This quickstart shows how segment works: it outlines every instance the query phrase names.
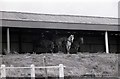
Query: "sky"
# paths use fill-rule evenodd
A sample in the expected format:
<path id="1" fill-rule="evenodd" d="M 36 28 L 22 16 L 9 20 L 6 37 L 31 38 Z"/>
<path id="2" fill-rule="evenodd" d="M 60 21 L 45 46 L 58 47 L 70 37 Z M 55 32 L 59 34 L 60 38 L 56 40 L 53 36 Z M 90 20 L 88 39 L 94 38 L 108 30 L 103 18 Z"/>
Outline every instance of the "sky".
<path id="1" fill-rule="evenodd" d="M 56 14 L 69 15 L 73 15 L 88 16 L 92 16 L 109 17 L 113 17 L 117 18 L 118 16 L 118 3 L 120 0 L 0 0 L 0 10 L 3 11 L 9 11 L 26 12 L 37 13 L 52 14 Z"/>

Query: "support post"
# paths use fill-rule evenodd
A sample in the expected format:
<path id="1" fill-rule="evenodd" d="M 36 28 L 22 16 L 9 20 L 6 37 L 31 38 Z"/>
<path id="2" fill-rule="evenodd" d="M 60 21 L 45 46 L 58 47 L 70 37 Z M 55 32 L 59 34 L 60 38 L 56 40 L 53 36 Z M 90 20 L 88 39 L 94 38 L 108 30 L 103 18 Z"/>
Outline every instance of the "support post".
<path id="1" fill-rule="evenodd" d="M 19 35 L 18 39 L 19 37 L 19 52 L 21 53 L 22 48 L 21 45 L 22 47 L 21 42 L 22 44 L 21 40 L 21 37 L 22 33 L 21 35 L 22 31 L 21 33 L 22 30 L 19 29 L 18 37 Z"/>
<path id="2" fill-rule="evenodd" d="M 45 55 L 43 58 L 43 65 L 45 68 L 47 64 L 46 57 Z M 47 68 L 44 69 L 45 73 L 45 79 L 49 79 L 48 78 Z"/>
<path id="3" fill-rule="evenodd" d="M 35 67 L 33 63 L 31 66 L 31 79 L 35 79 Z"/>
<path id="4" fill-rule="evenodd" d="M 64 68 L 63 64 L 59 64 L 59 77 L 60 79 L 64 79 Z"/>
<path id="5" fill-rule="evenodd" d="M 1 65 L 1 78 L 6 78 L 6 70 L 5 65 Z"/>
<path id="6" fill-rule="evenodd" d="M 109 49 L 108 40 L 108 32 L 106 30 L 105 35 L 105 43 L 106 53 L 109 53 Z"/>
<path id="7" fill-rule="evenodd" d="M 10 53 L 10 32 L 8 27 L 7 30 L 7 53 Z"/>

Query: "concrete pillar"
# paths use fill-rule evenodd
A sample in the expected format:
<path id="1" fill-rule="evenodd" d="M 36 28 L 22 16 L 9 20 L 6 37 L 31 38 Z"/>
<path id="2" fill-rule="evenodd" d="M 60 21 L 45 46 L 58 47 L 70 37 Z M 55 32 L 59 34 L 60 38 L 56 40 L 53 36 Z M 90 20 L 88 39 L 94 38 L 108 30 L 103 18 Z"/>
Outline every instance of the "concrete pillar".
<path id="1" fill-rule="evenodd" d="M 31 79 L 35 79 L 35 65 L 33 63 L 31 66 Z"/>
<path id="2" fill-rule="evenodd" d="M 1 67 L 1 79 L 5 79 L 6 77 L 6 69 L 5 65 L 2 64 Z"/>
<path id="3" fill-rule="evenodd" d="M 106 53 L 109 53 L 109 49 L 108 38 L 108 32 L 106 30 L 105 35 L 105 43 Z"/>
<path id="4" fill-rule="evenodd" d="M 8 27 L 7 30 L 7 52 L 10 53 L 10 32 Z"/>
<path id="5" fill-rule="evenodd" d="M 64 65 L 63 64 L 59 64 L 59 79 L 64 79 Z"/>

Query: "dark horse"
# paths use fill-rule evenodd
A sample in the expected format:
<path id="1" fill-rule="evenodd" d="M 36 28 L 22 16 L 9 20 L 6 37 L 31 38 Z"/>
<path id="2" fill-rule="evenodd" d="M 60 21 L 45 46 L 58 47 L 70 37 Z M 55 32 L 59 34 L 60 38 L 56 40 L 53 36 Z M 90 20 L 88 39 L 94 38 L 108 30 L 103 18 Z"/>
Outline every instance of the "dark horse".
<path id="1" fill-rule="evenodd" d="M 66 49 L 64 48 L 66 48 L 65 45 L 66 47 L 67 37 L 59 37 L 55 39 L 54 38 L 55 50 L 57 52 L 65 52 Z"/>
<path id="2" fill-rule="evenodd" d="M 78 53 L 76 52 L 80 51 L 80 45 L 84 43 L 84 41 L 83 37 L 77 37 L 73 42 L 73 43 L 71 47 L 72 51 L 73 49 L 72 53 Z"/>
<path id="3" fill-rule="evenodd" d="M 54 42 L 50 40 L 46 39 L 42 39 L 38 41 L 40 42 L 37 43 L 37 47 L 36 45 L 38 51 L 44 53 L 53 53 L 54 47 Z"/>

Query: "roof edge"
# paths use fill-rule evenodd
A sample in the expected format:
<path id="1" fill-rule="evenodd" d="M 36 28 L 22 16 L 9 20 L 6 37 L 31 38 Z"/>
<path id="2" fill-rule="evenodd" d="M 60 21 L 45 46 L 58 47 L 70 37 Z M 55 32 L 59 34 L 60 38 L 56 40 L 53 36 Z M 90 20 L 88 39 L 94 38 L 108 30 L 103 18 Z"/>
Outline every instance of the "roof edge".
<path id="1" fill-rule="evenodd" d="M 83 17 L 96 18 L 102 18 L 115 19 L 120 19 L 120 18 L 111 17 L 107 17 L 95 16 L 90 16 L 78 15 L 73 15 L 61 14 L 52 14 L 40 13 L 27 12 L 23 12 L 13 11 L 0 11 L 1 12 L 13 13 L 17 13 L 28 14 L 40 15 L 44 15 L 57 16 L 64 16 L 77 17 Z"/>

